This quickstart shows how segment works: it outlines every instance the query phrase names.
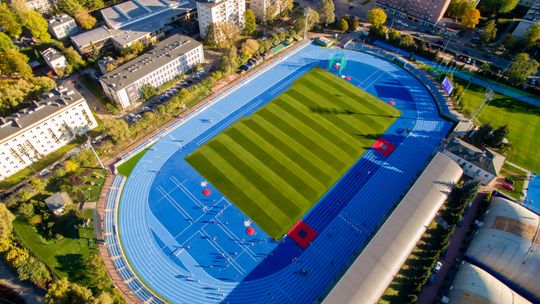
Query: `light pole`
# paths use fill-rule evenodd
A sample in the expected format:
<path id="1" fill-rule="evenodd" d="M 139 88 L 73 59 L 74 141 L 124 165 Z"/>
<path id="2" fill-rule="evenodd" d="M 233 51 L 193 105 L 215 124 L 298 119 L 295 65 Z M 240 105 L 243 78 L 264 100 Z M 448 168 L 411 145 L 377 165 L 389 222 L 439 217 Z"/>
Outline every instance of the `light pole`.
<path id="1" fill-rule="evenodd" d="M 473 122 L 476 116 L 485 104 L 487 105 L 493 98 L 494 93 L 492 89 L 488 88 L 485 93 L 485 98 L 476 110 L 471 117 L 471 121 Z"/>
<path id="2" fill-rule="evenodd" d="M 304 39 L 308 38 L 307 37 L 307 26 L 309 17 L 309 13 L 311 9 L 309 6 L 307 8 L 306 6 L 305 13 L 305 20 L 304 35 Z"/>
<path id="3" fill-rule="evenodd" d="M 98 161 L 103 170 L 107 170 L 106 169 L 104 165 L 99 157 L 97 153 L 93 147 L 91 143 L 91 139 L 90 135 L 88 135 L 87 144 L 90 148 L 94 155 Z"/>

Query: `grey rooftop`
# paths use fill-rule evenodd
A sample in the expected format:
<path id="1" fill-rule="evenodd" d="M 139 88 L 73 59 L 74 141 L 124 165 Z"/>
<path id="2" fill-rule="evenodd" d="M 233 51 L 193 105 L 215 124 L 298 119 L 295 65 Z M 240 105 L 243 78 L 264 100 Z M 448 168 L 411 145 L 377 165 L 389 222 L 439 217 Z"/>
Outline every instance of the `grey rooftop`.
<path id="1" fill-rule="evenodd" d="M 128 86 L 161 67 L 176 59 L 180 56 L 202 45 L 201 43 L 187 36 L 176 34 L 159 43 L 151 50 L 144 54 L 126 63 L 114 70 L 102 76 L 100 80 L 107 85 L 117 91 Z"/>
<path id="2" fill-rule="evenodd" d="M 74 104 L 79 103 L 85 99 L 81 94 L 70 86 L 59 86 L 49 92 L 45 93 L 40 101 L 34 101 L 31 106 L 6 117 L 0 117 L 0 143 L 31 127 L 35 124 L 57 113 Z"/>

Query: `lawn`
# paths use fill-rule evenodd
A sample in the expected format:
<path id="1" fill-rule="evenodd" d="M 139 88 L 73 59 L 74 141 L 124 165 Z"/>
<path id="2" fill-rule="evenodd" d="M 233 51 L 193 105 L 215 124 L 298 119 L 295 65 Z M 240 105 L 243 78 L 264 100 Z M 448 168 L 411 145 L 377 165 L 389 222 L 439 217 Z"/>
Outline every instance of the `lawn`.
<path id="1" fill-rule="evenodd" d="M 89 227 L 76 229 L 73 227 L 66 227 L 74 230 L 76 237 L 73 238 L 65 237 L 59 240 L 46 240 L 40 236 L 35 227 L 29 225 L 20 215 L 14 222 L 14 230 L 19 239 L 25 244 L 23 245 L 50 267 L 57 275 L 66 276 L 72 281 L 76 281 L 83 275 L 79 273 L 84 269 L 84 262 L 92 253 L 97 252 L 97 248 L 93 230 L 93 220 L 91 220 Z M 84 218 L 93 219 L 93 215 L 92 210 L 85 210 L 82 214 Z"/>
<path id="2" fill-rule="evenodd" d="M 538 144 L 540 141 L 540 108 L 528 104 L 497 93 L 495 93 L 492 101 L 483 111 L 479 117 L 480 123 L 485 123 L 489 122 L 495 127 L 507 124 L 509 128 L 510 132 L 507 138 L 512 145 L 509 160 L 534 172 L 540 173 L 540 159 L 538 156 Z M 471 84 L 467 91 L 463 106 L 464 113 L 473 113 L 484 98 L 484 94 L 485 88 Z M 466 82 L 460 79 L 456 79 L 460 83 L 466 86 Z"/>
<path id="3" fill-rule="evenodd" d="M 509 191 L 501 188 L 497 190 L 502 192 L 518 200 L 520 200 L 524 184 L 525 179 L 527 175 L 527 173 L 507 163 L 503 166 L 503 170 L 501 170 L 500 175 L 506 178 L 506 177 L 514 179 L 514 191 Z"/>
<path id="4" fill-rule="evenodd" d="M 151 147 L 152 146 L 150 146 L 132 157 L 117 168 L 118 173 L 123 175 L 127 177 L 129 177 L 129 176 L 137 163 Z"/>
<path id="5" fill-rule="evenodd" d="M 226 196 L 269 235 L 277 240 L 290 229 L 382 134 L 399 115 L 399 111 L 349 83 L 321 69 L 314 69 L 293 83 L 291 88 L 252 115 L 237 122 L 188 156 L 186 160 L 222 193 Z"/>

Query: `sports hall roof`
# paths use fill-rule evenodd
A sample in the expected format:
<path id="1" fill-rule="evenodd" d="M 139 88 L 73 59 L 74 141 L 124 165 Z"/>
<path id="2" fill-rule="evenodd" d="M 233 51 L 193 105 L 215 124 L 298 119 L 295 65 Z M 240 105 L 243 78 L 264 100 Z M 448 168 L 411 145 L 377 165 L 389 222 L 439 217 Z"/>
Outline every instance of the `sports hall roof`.
<path id="1" fill-rule="evenodd" d="M 361 304 L 377 302 L 405 261 L 419 240 L 445 200 L 451 189 L 449 185 L 457 184 L 464 171 L 453 161 L 445 155 L 437 153 L 406 195 L 355 261 L 324 300 L 324 303 L 331 304 L 356 303 Z"/>
<path id="2" fill-rule="evenodd" d="M 503 283 L 482 269 L 469 263 L 465 262 L 460 266 L 452 284 L 453 288 L 448 295 L 450 303 L 471 304 L 529 304 L 530 302 L 515 292 Z"/>
<path id="3" fill-rule="evenodd" d="M 483 218 L 484 226 L 480 229 L 468 248 L 466 255 L 480 262 L 491 270 L 501 275 L 506 279 L 522 288 L 540 300 L 540 222 L 539 215 L 518 204 L 506 199 L 493 196 L 488 211 Z"/>

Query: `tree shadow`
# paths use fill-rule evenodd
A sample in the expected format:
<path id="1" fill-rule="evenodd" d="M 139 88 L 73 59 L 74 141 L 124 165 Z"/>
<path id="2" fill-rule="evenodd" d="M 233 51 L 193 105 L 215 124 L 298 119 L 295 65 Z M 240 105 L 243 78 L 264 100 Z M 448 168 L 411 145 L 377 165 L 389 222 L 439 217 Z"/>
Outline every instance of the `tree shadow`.
<path id="1" fill-rule="evenodd" d="M 88 280 L 87 273 L 86 264 L 81 254 L 68 254 L 64 255 L 58 256 L 56 258 L 59 265 L 56 269 L 66 273 L 70 279 L 70 281 L 77 282 L 82 282 Z"/>

